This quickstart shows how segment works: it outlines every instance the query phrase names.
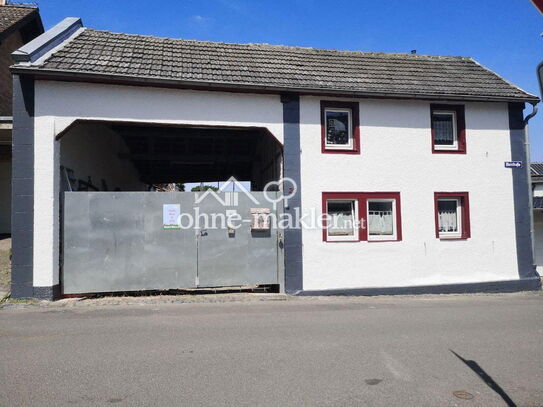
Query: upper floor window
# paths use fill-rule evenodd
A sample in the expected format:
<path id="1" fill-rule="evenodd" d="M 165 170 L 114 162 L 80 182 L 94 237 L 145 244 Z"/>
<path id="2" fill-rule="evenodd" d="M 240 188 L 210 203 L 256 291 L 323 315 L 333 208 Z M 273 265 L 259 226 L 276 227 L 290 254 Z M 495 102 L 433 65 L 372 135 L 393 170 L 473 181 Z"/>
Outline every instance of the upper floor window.
<path id="1" fill-rule="evenodd" d="M 435 153 L 466 153 L 464 105 L 441 105 L 431 104 L 432 150 Z"/>
<path id="2" fill-rule="evenodd" d="M 325 110 L 326 122 L 326 139 L 325 141 L 327 149 L 352 149 L 353 145 L 352 118 L 352 113 L 350 109 L 336 109 L 328 108 Z"/>
<path id="3" fill-rule="evenodd" d="M 359 113 L 358 102 L 321 101 L 322 153 L 336 153 L 359 154 Z"/>

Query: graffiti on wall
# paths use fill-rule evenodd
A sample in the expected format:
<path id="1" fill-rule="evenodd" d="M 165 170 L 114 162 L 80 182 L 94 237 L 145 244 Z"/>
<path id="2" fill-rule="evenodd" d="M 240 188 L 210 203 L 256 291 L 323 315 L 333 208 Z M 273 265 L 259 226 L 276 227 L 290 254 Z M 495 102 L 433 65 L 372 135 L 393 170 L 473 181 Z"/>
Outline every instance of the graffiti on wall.
<path id="1" fill-rule="evenodd" d="M 62 186 L 63 191 L 108 191 L 110 190 L 105 179 L 100 179 L 100 185 L 98 186 L 93 183 L 91 176 L 87 176 L 86 178 L 79 178 L 76 175 L 74 170 L 63 166 L 61 166 L 62 180 L 63 185 Z M 120 187 L 116 187 L 113 191 L 121 191 Z"/>

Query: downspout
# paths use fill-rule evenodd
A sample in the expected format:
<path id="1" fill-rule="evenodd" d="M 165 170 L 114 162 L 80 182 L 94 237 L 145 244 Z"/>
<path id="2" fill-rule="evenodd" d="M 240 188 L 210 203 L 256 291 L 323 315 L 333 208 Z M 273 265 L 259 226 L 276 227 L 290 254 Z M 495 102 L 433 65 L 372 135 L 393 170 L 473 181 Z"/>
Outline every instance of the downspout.
<path id="1" fill-rule="evenodd" d="M 534 270 L 536 270 L 535 257 L 535 231 L 534 224 L 533 201 L 533 195 L 531 179 L 531 147 L 529 139 L 528 128 L 528 121 L 532 118 L 538 113 L 538 109 L 537 102 L 531 102 L 532 108 L 532 112 L 525 117 L 523 121 L 524 127 L 524 142 L 526 154 L 526 164 L 527 178 L 529 182 L 529 203 L 530 225 L 530 231 L 532 250 L 532 259 Z"/>

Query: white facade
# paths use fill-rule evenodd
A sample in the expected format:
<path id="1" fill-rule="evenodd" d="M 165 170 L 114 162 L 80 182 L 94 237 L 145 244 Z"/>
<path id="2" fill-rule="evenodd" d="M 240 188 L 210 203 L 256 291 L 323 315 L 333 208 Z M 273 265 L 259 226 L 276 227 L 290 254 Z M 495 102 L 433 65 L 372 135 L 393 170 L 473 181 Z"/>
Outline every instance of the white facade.
<path id="1" fill-rule="evenodd" d="M 266 127 L 282 144 L 283 140 L 283 115 L 279 95 L 260 95 L 178 90 L 144 87 L 103 85 L 69 82 L 37 81 L 35 87 L 35 138 L 34 142 L 35 164 L 35 182 L 34 186 L 35 206 L 34 233 L 34 271 L 33 280 L 35 287 L 49 287 L 59 283 L 59 231 L 60 143 L 55 137 L 77 120 L 84 119 L 150 123 L 253 127 Z"/>
<path id="2" fill-rule="evenodd" d="M 535 210 L 534 213 L 534 235 L 535 245 L 534 243 L 535 251 L 535 263 L 537 266 L 537 270 L 541 276 L 543 273 L 543 210 Z"/>
<path id="3" fill-rule="evenodd" d="M 337 243 L 323 242 L 322 231 L 307 231 L 303 233 L 304 290 L 342 288 L 411 286 L 508 280 L 518 278 L 513 199 L 512 171 L 504 168 L 503 162 L 511 159 L 507 103 L 465 103 L 467 154 L 432 154 L 430 126 L 430 102 L 418 101 L 406 101 L 360 100 L 360 155 L 321 154 L 320 98 L 304 97 L 301 101 L 301 143 L 302 203 L 304 210 L 312 207 L 321 208 L 322 192 L 401 192 L 403 241 L 394 242 L 359 242 Z M 444 241 L 435 237 L 434 192 L 469 192 L 472 237 L 466 240 Z"/>
<path id="4" fill-rule="evenodd" d="M 432 154 L 430 130 L 430 102 L 359 99 L 361 155 L 321 154 L 320 97 L 301 97 L 301 197 L 303 212 L 313 209 L 322 213 L 322 192 L 401 192 L 403 240 L 395 242 L 324 243 L 321 230 L 303 230 L 303 290 L 347 288 L 392 287 L 510 280 L 519 279 L 516 250 L 512 176 L 512 170 L 504 168 L 503 162 L 511 159 L 510 135 L 507 103 L 465 103 L 467 154 Z M 54 138 L 77 119 L 108 120 L 134 122 L 225 126 L 266 127 L 282 144 L 283 140 L 283 107 L 278 95 L 266 95 L 162 89 L 157 88 L 37 81 L 36 85 L 35 146 L 34 287 L 58 285 L 59 166 L 61 162 L 68 166 L 69 157 L 60 157 L 59 142 Z M 435 237 L 434 192 L 470 192 L 471 239 L 444 241 Z"/>
<path id="5" fill-rule="evenodd" d="M 543 273 L 543 210 L 537 209 L 539 210 L 534 210 L 534 239 L 535 259 L 535 263 L 537 266 L 537 270 L 541 276 Z M 533 197 L 536 198 L 543 197 L 543 184 L 536 184 L 533 191 Z"/>

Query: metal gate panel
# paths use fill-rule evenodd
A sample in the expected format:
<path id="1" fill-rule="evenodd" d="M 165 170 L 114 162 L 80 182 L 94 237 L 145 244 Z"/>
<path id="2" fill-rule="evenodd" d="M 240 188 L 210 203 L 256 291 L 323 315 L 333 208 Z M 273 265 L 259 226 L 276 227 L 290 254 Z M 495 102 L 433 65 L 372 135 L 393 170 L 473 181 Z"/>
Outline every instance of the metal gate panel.
<path id="1" fill-rule="evenodd" d="M 211 194 L 196 205 L 197 194 L 190 192 L 66 192 L 64 196 L 63 219 L 63 250 L 62 281 L 64 294 L 128 291 L 179 289 L 184 288 L 277 284 L 279 267 L 278 234 L 276 229 L 261 231 L 251 231 L 251 208 L 268 208 L 274 213 L 273 205 L 265 199 L 263 193 L 255 192 L 250 193 L 259 203 L 254 203 L 248 195 L 238 192 L 235 206 L 223 206 L 225 193 Z M 208 228 L 203 234 L 193 228 L 165 229 L 163 222 L 163 208 L 164 204 L 179 204 L 182 214 L 195 214 L 194 209 L 198 207 L 200 214 L 223 214 L 234 209 L 243 220 L 234 235 L 230 235 L 225 225 L 218 229 Z"/>
<path id="2" fill-rule="evenodd" d="M 241 226 L 230 236 L 227 229 L 208 229 L 199 233 L 198 252 L 198 278 L 200 287 L 236 286 L 270 284 L 278 284 L 278 242 L 277 229 L 272 228 L 266 231 L 251 231 L 251 208 L 269 208 L 273 214 L 273 206 L 264 196 L 263 192 L 251 192 L 251 196 L 259 202 L 253 202 L 249 196 L 241 192 L 237 192 L 235 201 L 238 204 L 234 207 L 220 205 L 220 201 L 227 201 L 224 193 L 218 193 L 214 196 L 209 196 L 199 204 L 200 213 L 208 214 L 215 213 L 224 213 L 228 210 L 235 210 L 243 220 L 235 222 Z M 275 192 L 267 195 L 275 197 Z"/>
<path id="3" fill-rule="evenodd" d="M 180 203 L 182 210 L 193 210 L 194 194 L 134 192 L 66 192 L 64 197 L 63 264 L 63 293 L 68 294 L 102 292 L 171 289 L 195 287 L 196 275 L 196 240 L 193 229 L 169 230 L 163 228 L 162 205 Z"/>

